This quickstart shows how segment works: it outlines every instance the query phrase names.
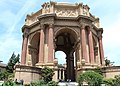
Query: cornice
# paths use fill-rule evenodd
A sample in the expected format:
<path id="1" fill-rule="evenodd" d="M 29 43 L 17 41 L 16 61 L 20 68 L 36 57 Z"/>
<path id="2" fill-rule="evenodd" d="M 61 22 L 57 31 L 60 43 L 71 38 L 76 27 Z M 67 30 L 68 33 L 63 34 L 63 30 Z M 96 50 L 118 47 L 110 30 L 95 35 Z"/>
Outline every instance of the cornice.
<path id="1" fill-rule="evenodd" d="M 25 25 L 22 27 L 22 31 L 23 33 L 26 28 L 28 29 L 30 27 L 28 25 Z"/>
<path id="2" fill-rule="evenodd" d="M 79 22 L 81 20 L 82 23 L 84 21 L 82 20 L 88 21 L 92 23 L 94 20 L 92 17 L 84 16 L 85 15 L 80 15 L 76 17 L 60 17 L 55 14 L 56 13 L 50 13 L 52 14 L 47 14 L 41 15 L 37 17 L 39 21 L 37 21 L 30 25 L 24 25 L 22 28 L 22 32 L 24 32 L 24 29 L 27 28 L 28 28 L 28 29 L 33 27 L 41 23 L 40 22 L 40 21 L 45 19 L 46 18 L 52 17 L 56 20 L 73 20 Z M 95 25 L 93 25 L 96 30 L 98 30 L 96 26 L 95 28 Z"/>
<path id="3" fill-rule="evenodd" d="M 44 18 L 51 17 L 55 17 L 57 15 L 54 13 L 50 13 L 52 14 L 47 14 L 41 15 L 37 17 L 39 21 L 40 20 Z"/>

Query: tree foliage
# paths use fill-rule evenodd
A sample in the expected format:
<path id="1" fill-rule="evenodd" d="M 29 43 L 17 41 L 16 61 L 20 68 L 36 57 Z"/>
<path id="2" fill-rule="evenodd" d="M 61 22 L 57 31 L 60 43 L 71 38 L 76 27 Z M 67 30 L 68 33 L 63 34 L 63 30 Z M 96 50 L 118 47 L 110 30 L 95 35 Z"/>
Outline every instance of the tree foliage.
<path id="1" fill-rule="evenodd" d="M 5 70 L 1 72 L 0 73 L 0 80 L 5 80 L 6 79 L 7 80 L 9 78 L 13 78 L 14 76 L 14 72 L 13 74 L 15 64 L 18 62 L 19 64 L 19 58 L 20 60 L 19 56 L 20 57 L 19 53 L 17 56 L 13 53 L 11 57 L 12 58 L 10 58 Z"/>
<path id="2" fill-rule="evenodd" d="M 105 59 L 105 66 L 108 66 L 113 65 L 114 62 L 111 62 L 106 56 Z"/>
<path id="3" fill-rule="evenodd" d="M 10 74 L 5 70 L 1 72 L 0 73 L 0 80 L 4 80 L 8 79 L 8 77 Z"/>
<path id="4" fill-rule="evenodd" d="M 113 80 L 113 86 L 120 86 L 120 75 L 116 75 L 114 79 Z"/>
<path id="5" fill-rule="evenodd" d="M 103 76 L 93 71 L 87 71 L 81 74 L 80 75 L 78 79 L 79 86 L 82 86 L 85 81 L 88 85 L 89 86 L 100 86 L 101 82 L 102 84 Z"/>
<path id="6" fill-rule="evenodd" d="M 53 80 L 52 79 L 52 78 L 54 74 L 54 70 L 50 68 L 46 67 L 45 66 L 42 70 L 41 68 L 41 75 L 44 81 L 47 83 Z"/>
<path id="7" fill-rule="evenodd" d="M 113 86 L 113 79 L 111 78 L 109 79 L 103 79 L 103 83 L 107 85 L 108 86 Z"/>
<path id="8" fill-rule="evenodd" d="M 20 55 L 18 54 L 17 56 L 13 53 L 10 59 L 9 60 L 8 65 L 7 63 L 6 69 L 9 73 L 13 73 L 15 64 L 20 62 L 19 61 L 20 57 L 19 59 Z"/>
<path id="9" fill-rule="evenodd" d="M 43 80 L 38 80 L 40 81 L 37 81 L 30 83 L 30 86 L 58 86 L 58 85 L 55 81 L 51 81 L 47 83 Z"/>
<path id="10" fill-rule="evenodd" d="M 96 71 L 94 72 L 101 74 L 99 75 L 103 75 L 102 70 L 102 69 L 98 67 L 97 68 L 96 67 L 94 71 Z"/>

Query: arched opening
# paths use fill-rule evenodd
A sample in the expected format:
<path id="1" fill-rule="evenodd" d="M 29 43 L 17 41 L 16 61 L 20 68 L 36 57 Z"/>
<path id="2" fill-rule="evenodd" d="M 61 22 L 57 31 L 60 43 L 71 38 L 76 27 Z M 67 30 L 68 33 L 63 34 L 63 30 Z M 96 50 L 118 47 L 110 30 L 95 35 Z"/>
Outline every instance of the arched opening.
<path id="1" fill-rule="evenodd" d="M 55 51 L 62 51 L 66 54 L 66 58 L 65 73 L 65 81 L 70 80 L 71 81 L 75 81 L 76 80 L 75 77 L 75 54 L 74 56 L 75 49 L 75 45 L 77 36 L 75 32 L 73 30 L 66 28 L 64 29 L 63 29 L 59 31 L 58 32 L 55 38 L 56 40 L 55 45 L 56 43 L 56 47 Z"/>
<path id="2" fill-rule="evenodd" d="M 32 67 L 33 66 L 35 66 L 36 62 L 37 64 L 39 60 L 38 59 L 39 49 L 40 37 L 39 39 L 40 33 L 36 33 L 33 37 L 31 41 L 30 42 L 29 48 L 31 56 Z"/>
<path id="3" fill-rule="evenodd" d="M 56 51 L 55 54 L 55 58 L 57 58 L 58 62 L 58 75 L 57 76 L 59 81 L 64 81 L 65 79 L 64 75 L 65 76 L 66 60 L 66 54 L 62 51 Z"/>
<path id="4" fill-rule="evenodd" d="M 66 64 L 66 54 L 62 51 L 56 51 L 55 54 L 55 58 L 59 59 L 58 60 L 58 64 L 60 65 L 62 65 Z"/>

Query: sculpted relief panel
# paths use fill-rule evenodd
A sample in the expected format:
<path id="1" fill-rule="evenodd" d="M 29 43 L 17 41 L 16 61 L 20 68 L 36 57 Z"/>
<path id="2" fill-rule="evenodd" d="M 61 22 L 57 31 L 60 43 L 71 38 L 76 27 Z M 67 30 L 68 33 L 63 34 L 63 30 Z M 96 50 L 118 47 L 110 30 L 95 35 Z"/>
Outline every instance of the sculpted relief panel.
<path id="1" fill-rule="evenodd" d="M 61 8 L 57 9 L 56 8 L 55 12 L 57 16 L 64 17 L 77 17 L 78 15 L 78 13 L 76 9 L 59 9 Z"/>

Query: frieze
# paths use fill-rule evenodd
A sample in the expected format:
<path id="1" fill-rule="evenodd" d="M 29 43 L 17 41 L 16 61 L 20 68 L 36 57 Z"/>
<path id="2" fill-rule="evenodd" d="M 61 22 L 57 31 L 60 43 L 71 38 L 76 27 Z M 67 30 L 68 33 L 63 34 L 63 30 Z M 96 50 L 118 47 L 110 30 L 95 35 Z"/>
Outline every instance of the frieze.
<path id="1" fill-rule="evenodd" d="M 64 17 L 77 17 L 78 15 L 78 13 L 76 9 L 56 9 L 55 12 L 57 16 Z"/>
<path id="2" fill-rule="evenodd" d="M 54 24 L 54 18 L 52 17 L 48 17 L 50 18 L 45 18 L 40 20 L 40 24 Z"/>
<path id="3" fill-rule="evenodd" d="M 82 22 L 82 24 L 91 25 L 92 27 L 92 21 L 90 19 L 86 18 L 84 18 L 80 17 L 79 21 L 80 25 Z"/>
<path id="4" fill-rule="evenodd" d="M 60 26 L 75 26 L 75 27 L 79 26 L 79 23 L 77 21 L 73 20 L 66 20 L 62 19 L 64 20 L 55 20 L 55 25 Z"/>

